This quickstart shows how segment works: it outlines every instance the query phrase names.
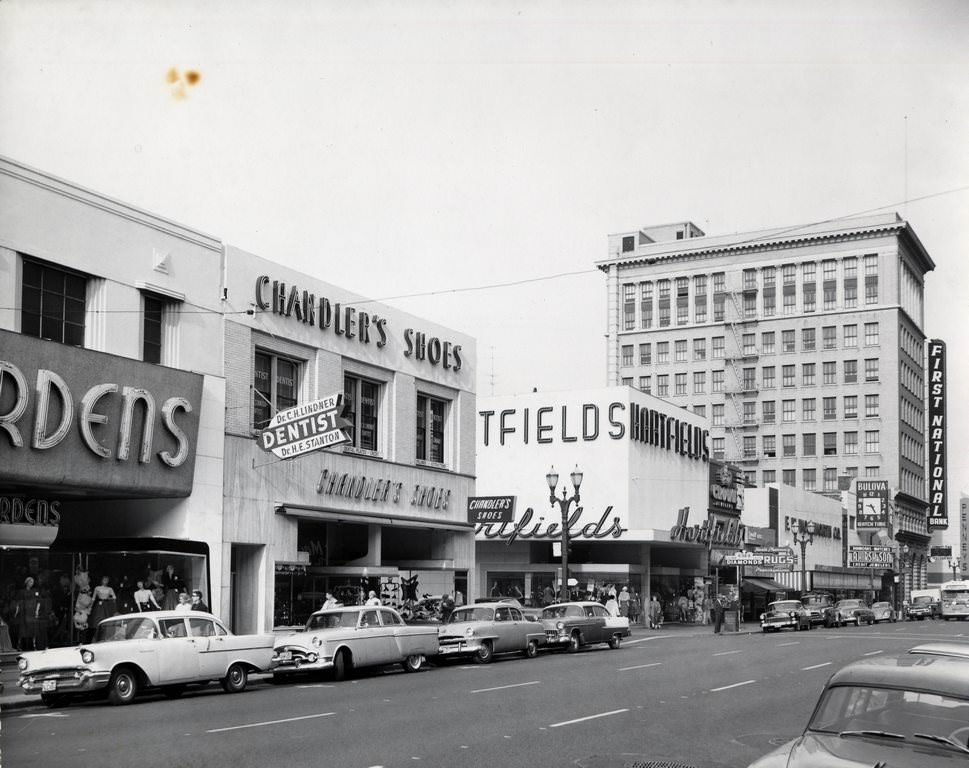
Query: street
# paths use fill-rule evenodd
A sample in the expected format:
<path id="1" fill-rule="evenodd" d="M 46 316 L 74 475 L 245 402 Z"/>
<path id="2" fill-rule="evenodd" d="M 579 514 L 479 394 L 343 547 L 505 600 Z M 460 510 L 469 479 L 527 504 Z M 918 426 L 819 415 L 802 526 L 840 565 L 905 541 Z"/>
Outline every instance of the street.
<path id="1" fill-rule="evenodd" d="M 409 675 L 397 670 L 358 674 L 344 683 L 309 679 L 277 685 L 257 680 L 242 695 L 224 695 L 216 684 L 173 701 L 154 694 L 122 708 L 89 701 L 53 711 L 40 706 L 2 714 L 2 765 L 14 767 L 73 768 L 112 764 L 140 766 L 325 766 L 329 768 L 570 765 L 617 768 L 665 760 L 699 768 L 742 766 L 802 730 L 826 678 L 841 665 L 864 656 L 903 651 L 922 641 L 965 637 L 966 624 L 928 621 L 794 632 L 714 635 L 709 627 L 680 627 L 655 631 L 639 630 L 617 651 L 600 646 L 574 654 L 542 652 L 536 660 L 505 656 L 488 665 L 449 663 Z"/>

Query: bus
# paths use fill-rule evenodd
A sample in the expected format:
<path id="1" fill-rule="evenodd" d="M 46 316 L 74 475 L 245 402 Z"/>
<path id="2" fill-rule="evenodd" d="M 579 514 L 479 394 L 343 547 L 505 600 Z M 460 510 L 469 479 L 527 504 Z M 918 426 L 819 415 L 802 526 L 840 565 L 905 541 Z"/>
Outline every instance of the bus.
<path id="1" fill-rule="evenodd" d="M 969 617 L 969 581 L 950 581 L 942 584 L 940 589 L 941 595 L 941 614 L 943 619 L 958 618 L 964 620 Z"/>

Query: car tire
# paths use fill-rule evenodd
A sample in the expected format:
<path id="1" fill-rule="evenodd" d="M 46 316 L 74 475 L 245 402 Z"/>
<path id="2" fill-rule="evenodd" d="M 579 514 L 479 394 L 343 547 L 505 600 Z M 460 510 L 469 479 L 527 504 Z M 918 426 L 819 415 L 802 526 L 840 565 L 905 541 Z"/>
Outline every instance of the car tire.
<path id="1" fill-rule="evenodd" d="M 226 693 L 238 693 L 244 691 L 247 685 L 248 679 L 248 671 L 245 666 L 240 663 L 233 663 L 228 669 L 225 677 L 220 680 L 220 684 Z"/>
<path id="2" fill-rule="evenodd" d="M 405 672 L 412 673 L 420 671 L 424 662 L 424 657 L 419 654 L 414 654 L 405 658 L 405 660 L 401 664 Z"/>
<path id="3" fill-rule="evenodd" d="M 69 706 L 70 702 L 69 696 L 65 694 L 47 693 L 41 693 L 41 700 L 46 707 L 51 708 L 56 708 Z"/>
<path id="4" fill-rule="evenodd" d="M 581 634 L 577 631 L 573 631 L 570 636 L 567 648 L 567 653 L 575 653 L 580 650 L 582 643 Z"/>
<path id="5" fill-rule="evenodd" d="M 346 649 L 340 649 L 335 656 L 333 662 L 333 679 L 338 682 L 345 680 L 348 673 L 352 665 L 351 660 Z"/>
<path id="6" fill-rule="evenodd" d="M 182 684 L 176 684 L 174 685 L 167 685 L 162 688 L 162 692 L 165 697 L 171 699 L 175 699 L 181 696 L 186 689 L 186 686 Z"/>
<path id="7" fill-rule="evenodd" d="M 610 649 L 616 650 L 620 648 L 622 643 L 622 639 L 620 635 L 613 635 L 608 642 Z"/>
<path id="8" fill-rule="evenodd" d="M 112 705 L 123 705 L 130 704 L 138 693 L 138 680 L 135 671 L 128 667 L 121 667 L 113 671 L 108 687 L 108 699 Z"/>
<path id="9" fill-rule="evenodd" d="M 526 658 L 533 658 L 537 657 L 538 653 L 539 645 L 538 641 L 533 639 L 528 641 L 527 645 L 524 652 Z"/>
<path id="10" fill-rule="evenodd" d="M 483 664 L 490 663 L 493 659 L 494 655 L 493 646 L 491 641 L 484 641 L 475 654 L 474 659 L 476 663 Z"/>

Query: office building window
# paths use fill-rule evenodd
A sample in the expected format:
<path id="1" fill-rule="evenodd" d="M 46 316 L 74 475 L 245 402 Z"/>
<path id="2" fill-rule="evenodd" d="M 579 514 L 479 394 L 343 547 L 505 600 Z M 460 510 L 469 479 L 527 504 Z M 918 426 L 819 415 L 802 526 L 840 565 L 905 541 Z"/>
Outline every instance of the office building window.
<path id="1" fill-rule="evenodd" d="M 706 338 L 697 338 L 693 340 L 693 355 L 695 361 L 706 361 Z"/>
<path id="2" fill-rule="evenodd" d="M 623 287 L 623 303 L 624 331 L 635 330 L 635 310 L 636 288 L 635 284 L 625 284 Z"/>
<path id="3" fill-rule="evenodd" d="M 845 474 L 849 479 L 856 479 L 858 476 L 858 466 L 849 466 L 845 468 Z"/>
<path id="4" fill-rule="evenodd" d="M 378 383 L 351 375 L 344 375 L 344 400 L 346 407 L 346 415 L 352 425 L 345 430 L 350 438 L 350 445 L 356 448 L 373 451 L 378 451 L 378 426 L 380 386 Z"/>
<path id="5" fill-rule="evenodd" d="M 653 286 L 651 282 L 644 282 L 640 284 L 641 298 L 641 328 L 648 329 L 652 327 L 653 319 Z"/>
<path id="6" fill-rule="evenodd" d="M 689 279 L 685 277 L 676 278 L 676 305 L 677 325 L 685 325 L 688 321 L 689 299 L 688 291 Z"/>
<path id="7" fill-rule="evenodd" d="M 621 348 L 621 367 L 629 367 L 633 365 L 633 345 L 623 345 Z"/>
<path id="8" fill-rule="evenodd" d="M 666 327 L 670 325 L 670 281 L 667 279 L 658 281 L 659 323 L 659 327 Z"/>
<path id="9" fill-rule="evenodd" d="M 865 335 L 865 346 L 875 346 L 879 344 L 879 322 L 864 323 Z"/>
<path id="10" fill-rule="evenodd" d="M 796 455 L 796 435 L 792 434 L 786 434 L 782 436 L 782 448 L 784 457 L 792 457 Z"/>
<path id="11" fill-rule="evenodd" d="M 837 384 L 837 363 L 834 361 L 830 361 L 822 363 L 823 379 L 823 384 Z"/>
<path id="12" fill-rule="evenodd" d="M 775 334 L 772 330 L 771 332 L 763 332 L 761 336 L 761 345 L 763 354 L 775 354 Z"/>
<path id="13" fill-rule="evenodd" d="M 712 338 L 712 359 L 720 359 L 724 358 L 725 348 L 725 341 L 724 337 L 720 336 Z"/>
<path id="14" fill-rule="evenodd" d="M 772 435 L 763 435 L 762 440 L 763 456 L 771 458 L 776 457 L 776 436 Z"/>
<path id="15" fill-rule="evenodd" d="M 816 456 L 816 433 L 804 433 L 802 436 L 803 456 Z"/>
<path id="16" fill-rule="evenodd" d="M 843 260 L 844 280 L 844 304 L 845 308 L 857 308 L 857 257 L 848 257 Z"/>
<path id="17" fill-rule="evenodd" d="M 724 452 L 725 438 L 721 437 L 715 437 L 711 439 L 711 446 L 712 454 L 714 459 L 722 460 L 725 456 Z"/>
<path id="18" fill-rule="evenodd" d="M 844 383 L 857 383 L 857 360 L 846 360 L 843 362 L 844 370 Z"/>
<path id="19" fill-rule="evenodd" d="M 823 298 L 823 309 L 826 311 L 836 309 L 837 292 L 836 269 L 836 262 L 833 260 L 826 260 L 822 262 Z"/>
<path id="20" fill-rule="evenodd" d="M 743 456 L 745 458 L 756 458 L 756 436 L 744 436 L 742 444 Z"/>
<path id="21" fill-rule="evenodd" d="M 851 324 L 843 326 L 844 348 L 857 348 L 858 344 L 857 339 L 857 324 Z"/>
<path id="22" fill-rule="evenodd" d="M 742 350 L 744 355 L 752 355 L 756 354 L 756 334 L 752 333 L 746 333 L 742 335 Z"/>
<path id="23" fill-rule="evenodd" d="M 725 294 L 721 293 L 714 293 L 713 300 L 713 318 L 714 322 L 723 322 L 725 317 Z"/>
<path id="24" fill-rule="evenodd" d="M 756 409 L 757 403 L 754 401 L 745 401 L 743 404 L 743 419 L 745 424 L 756 424 Z"/>
<path id="25" fill-rule="evenodd" d="M 676 362 L 687 362 L 687 341 L 684 339 L 674 341 L 674 358 Z"/>
<path id="26" fill-rule="evenodd" d="M 802 470 L 802 486 L 805 491 L 813 492 L 816 491 L 816 469 L 811 468 Z"/>
<path id="27" fill-rule="evenodd" d="M 864 259 L 865 283 L 865 305 L 873 305 L 878 303 L 878 255 L 866 255 Z"/>
<path id="28" fill-rule="evenodd" d="M 802 331 L 802 351 L 814 351 L 816 348 L 816 329 L 812 328 L 804 328 Z"/>
<path id="29" fill-rule="evenodd" d="M 833 432 L 825 432 L 823 436 L 824 456 L 837 455 L 837 433 Z"/>
<path id="30" fill-rule="evenodd" d="M 857 406 L 857 396 L 852 395 L 844 397 L 844 419 L 854 419 L 858 417 Z"/>
<path id="31" fill-rule="evenodd" d="M 262 350 L 256 350 L 254 357 L 253 396 L 253 428 L 257 430 L 265 429 L 277 411 L 288 409 L 298 405 L 300 365 L 297 361 Z"/>
<path id="32" fill-rule="evenodd" d="M 802 386 L 814 386 L 816 382 L 816 363 L 804 363 L 802 366 Z"/>
<path id="33" fill-rule="evenodd" d="M 775 423 L 776 413 L 775 401 L 764 401 L 762 404 L 762 419 L 765 424 Z"/>
<path id="34" fill-rule="evenodd" d="M 713 426 L 723 426 L 724 422 L 724 404 L 712 404 L 711 409 L 711 422 Z"/>
<path id="35" fill-rule="evenodd" d="M 782 366 L 782 387 L 793 387 L 795 384 L 795 365 L 791 364 Z"/>
<path id="36" fill-rule="evenodd" d="M 622 377 L 621 380 L 621 385 L 624 386 L 630 386 L 631 388 L 633 380 L 632 377 Z"/>
<path id="37" fill-rule="evenodd" d="M 646 375 L 639 377 L 639 387 L 642 392 L 647 393 L 651 393 L 651 376 Z"/>
<path id="38" fill-rule="evenodd" d="M 879 358 L 865 359 L 865 382 L 877 382 L 879 379 Z"/>
<path id="39" fill-rule="evenodd" d="M 802 400 L 802 421 L 814 421 L 816 417 L 816 398 L 806 398 Z"/>
<path id="40" fill-rule="evenodd" d="M 782 419 L 784 423 L 793 423 L 796 419 L 796 401 L 793 399 L 787 399 L 782 401 Z"/>
<path id="41" fill-rule="evenodd" d="M 834 420 L 837 418 L 836 409 L 836 405 L 837 397 L 825 397 L 823 400 L 823 420 Z"/>
<path id="42" fill-rule="evenodd" d="M 657 396 L 662 397 L 669 397 L 669 377 L 667 374 L 657 375 Z"/>
<path id="43" fill-rule="evenodd" d="M 706 416 L 706 405 L 693 405 L 693 412 L 698 416 L 705 418 Z"/>
<path id="44" fill-rule="evenodd" d="M 712 392 L 716 393 L 723 392 L 724 386 L 724 370 L 716 370 L 712 372 Z"/>
<path id="45" fill-rule="evenodd" d="M 743 313 L 745 318 L 755 318 L 757 314 L 757 296 L 754 292 L 749 294 L 745 294 L 743 298 Z"/>
<path id="46" fill-rule="evenodd" d="M 449 403 L 440 399 L 424 395 L 418 394 L 417 399 L 417 407 L 416 458 L 420 460 L 441 463 L 445 463 L 445 421 Z"/>
<path id="47" fill-rule="evenodd" d="M 693 376 L 694 388 L 693 387 L 694 394 L 704 394 L 705 392 L 706 373 L 702 371 L 694 372 Z"/>
<path id="48" fill-rule="evenodd" d="M 652 362 L 652 356 L 651 351 L 652 347 L 651 343 L 643 343 L 639 345 L 640 361 L 640 365 L 650 365 Z"/>
<path id="49" fill-rule="evenodd" d="M 786 469 L 782 471 L 782 484 L 787 486 L 794 487 L 796 486 L 796 470 L 792 469 Z"/>
<path id="50" fill-rule="evenodd" d="M 22 264 L 21 307 L 21 334 L 80 347 L 84 345 L 87 279 L 79 274 L 54 267 L 24 257 Z"/>
<path id="51" fill-rule="evenodd" d="M 766 485 L 776 483 L 776 470 L 763 470 L 762 473 L 762 483 L 765 487 Z"/>
<path id="52" fill-rule="evenodd" d="M 751 391 L 756 389 L 756 368 L 752 367 L 744 367 L 742 373 L 742 387 L 744 391 Z"/>
<path id="53" fill-rule="evenodd" d="M 822 335 L 823 349 L 828 350 L 832 350 L 837 348 L 837 330 L 836 326 L 827 326 L 822 328 Z"/>
<path id="54" fill-rule="evenodd" d="M 782 353 L 793 353 L 796 351 L 795 344 L 795 334 L 794 330 L 786 330 L 782 332 Z"/>
<path id="55" fill-rule="evenodd" d="M 762 369 L 762 384 L 764 388 L 773 388 L 776 386 L 775 375 L 775 366 L 764 366 Z"/>
<path id="56" fill-rule="evenodd" d="M 802 264 L 802 302 L 804 312 L 814 312 L 816 308 L 816 265 L 812 262 L 806 262 Z"/>
<path id="57" fill-rule="evenodd" d="M 162 345 L 162 331 L 165 302 L 159 298 L 148 295 L 143 295 L 143 345 L 142 359 L 147 363 L 161 363 Z"/>
<path id="58" fill-rule="evenodd" d="M 676 373 L 674 379 L 675 395 L 683 395 L 687 394 L 687 373 Z"/>
<path id="59" fill-rule="evenodd" d="M 870 395 L 865 395 L 865 416 L 869 418 L 879 417 L 879 394 L 872 394 Z"/>
<path id="60" fill-rule="evenodd" d="M 857 455 L 858 451 L 858 431 L 846 431 L 843 436 L 844 451 L 845 455 Z"/>
<path id="61" fill-rule="evenodd" d="M 656 348 L 657 354 L 657 364 L 665 364 L 669 363 L 670 356 L 669 349 L 669 342 L 657 342 Z"/>
<path id="62" fill-rule="evenodd" d="M 865 466 L 865 478 L 880 478 L 880 466 Z"/>

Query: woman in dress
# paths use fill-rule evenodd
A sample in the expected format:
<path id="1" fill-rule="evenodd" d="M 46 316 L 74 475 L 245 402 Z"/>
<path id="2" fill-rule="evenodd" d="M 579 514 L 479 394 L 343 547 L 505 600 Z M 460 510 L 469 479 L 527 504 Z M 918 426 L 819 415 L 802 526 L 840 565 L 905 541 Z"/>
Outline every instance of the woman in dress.
<path id="1" fill-rule="evenodd" d="M 183 590 L 184 586 L 181 579 L 175 572 L 174 565 L 168 564 L 161 578 L 162 585 L 165 590 L 163 605 L 164 610 L 173 610 L 178 606 L 179 602 L 178 595 Z"/>
<path id="2" fill-rule="evenodd" d="M 140 580 L 137 583 L 137 588 L 134 594 L 134 600 L 138 611 L 143 612 L 154 610 L 161 610 L 161 607 L 157 601 L 152 591 L 146 588 L 144 581 Z"/>
<path id="3" fill-rule="evenodd" d="M 34 650 L 38 648 L 37 638 L 41 621 L 42 595 L 40 589 L 36 587 L 35 581 L 33 577 L 28 576 L 25 580 L 23 589 L 17 604 L 16 613 L 20 630 L 20 643 L 22 651 Z M 46 613 L 42 616 L 45 622 L 47 617 Z"/>
<path id="4" fill-rule="evenodd" d="M 96 629 L 101 620 L 117 614 L 117 598 L 113 588 L 109 586 L 110 577 L 106 576 L 102 576 L 101 583 L 93 589 L 93 604 L 88 622 L 90 629 Z"/>

